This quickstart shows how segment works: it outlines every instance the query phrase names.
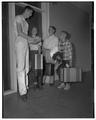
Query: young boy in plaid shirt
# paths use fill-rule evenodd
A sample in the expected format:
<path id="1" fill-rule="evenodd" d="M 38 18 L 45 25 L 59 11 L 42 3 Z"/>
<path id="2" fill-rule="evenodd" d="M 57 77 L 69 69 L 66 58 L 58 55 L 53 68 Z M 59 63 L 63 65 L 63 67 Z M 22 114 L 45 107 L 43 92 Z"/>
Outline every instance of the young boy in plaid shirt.
<path id="1" fill-rule="evenodd" d="M 68 32 L 64 31 L 61 31 L 59 43 L 59 52 L 58 52 L 56 57 L 57 63 L 57 72 L 59 76 L 60 74 L 60 68 L 69 67 L 73 66 L 72 65 L 72 45 L 70 41 L 70 36 L 71 36 Z M 59 88 L 64 88 L 64 90 L 66 90 L 70 89 L 70 83 L 66 83 L 62 82 L 61 83 L 58 87 Z"/>

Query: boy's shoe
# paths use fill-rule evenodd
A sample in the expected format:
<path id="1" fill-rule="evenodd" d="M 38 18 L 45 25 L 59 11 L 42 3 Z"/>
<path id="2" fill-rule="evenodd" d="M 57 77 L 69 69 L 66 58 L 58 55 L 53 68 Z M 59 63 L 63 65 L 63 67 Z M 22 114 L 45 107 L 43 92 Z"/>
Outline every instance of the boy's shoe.
<path id="1" fill-rule="evenodd" d="M 70 88 L 70 84 L 66 84 L 66 87 L 65 85 L 64 90 L 69 90 Z"/>
<path id="2" fill-rule="evenodd" d="M 66 84 L 62 83 L 56 88 L 60 89 L 61 88 L 65 88 L 65 85 Z"/>

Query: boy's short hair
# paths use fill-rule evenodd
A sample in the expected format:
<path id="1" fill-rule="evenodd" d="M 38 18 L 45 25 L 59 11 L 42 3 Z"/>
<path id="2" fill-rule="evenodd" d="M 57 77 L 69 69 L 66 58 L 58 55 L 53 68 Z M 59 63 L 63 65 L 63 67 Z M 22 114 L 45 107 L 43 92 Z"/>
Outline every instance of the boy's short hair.
<path id="1" fill-rule="evenodd" d="M 28 10 L 34 11 L 32 12 L 34 13 L 35 12 L 33 8 L 29 6 L 26 6 L 23 11 Z"/>
<path id="2" fill-rule="evenodd" d="M 64 30 L 60 32 L 67 34 L 66 35 L 66 39 L 70 39 L 71 38 L 71 34 Z"/>
<path id="3" fill-rule="evenodd" d="M 49 26 L 49 29 L 51 27 L 54 31 L 55 34 L 56 32 L 56 27 L 52 26 Z"/>

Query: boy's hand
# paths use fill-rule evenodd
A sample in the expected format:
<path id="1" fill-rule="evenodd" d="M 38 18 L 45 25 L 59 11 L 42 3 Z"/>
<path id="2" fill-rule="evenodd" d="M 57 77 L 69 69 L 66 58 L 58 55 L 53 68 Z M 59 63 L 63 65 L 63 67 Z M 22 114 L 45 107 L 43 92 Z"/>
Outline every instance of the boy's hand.
<path id="1" fill-rule="evenodd" d="M 66 66 L 68 69 L 70 67 L 67 63 Z"/>
<path id="2" fill-rule="evenodd" d="M 39 45 L 38 51 L 40 55 L 41 52 L 41 47 Z"/>
<path id="3" fill-rule="evenodd" d="M 56 60 L 61 60 L 60 56 L 55 57 L 58 59 Z"/>
<path id="4" fill-rule="evenodd" d="M 72 60 L 70 60 L 69 65 L 70 63 L 70 67 L 72 67 Z"/>

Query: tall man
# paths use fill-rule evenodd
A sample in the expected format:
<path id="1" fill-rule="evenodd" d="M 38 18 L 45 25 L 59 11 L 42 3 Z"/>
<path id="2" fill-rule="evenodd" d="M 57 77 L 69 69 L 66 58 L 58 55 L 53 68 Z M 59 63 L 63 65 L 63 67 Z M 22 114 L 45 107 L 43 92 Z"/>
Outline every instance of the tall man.
<path id="1" fill-rule="evenodd" d="M 18 81 L 19 93 L 22 99 L 25 100 L 26 100 L 27 96 L 28 82 L 28 76 L 27 76 L 29 69 L 29 52 L 28 41 L 31 41 L 32 43 L 32 40 L 34 45 L 37 41 L 28 36 L 28 24 L 26 20 L 28 18 L 32 16 L 33 10 L 31 7 L 27 6 L 24 9 L 23 13 L 22 14 L 15 17 L 14 24 L 15 39 L 15 43 L 16 59 L 16 63 L 17 77 Z"/>

